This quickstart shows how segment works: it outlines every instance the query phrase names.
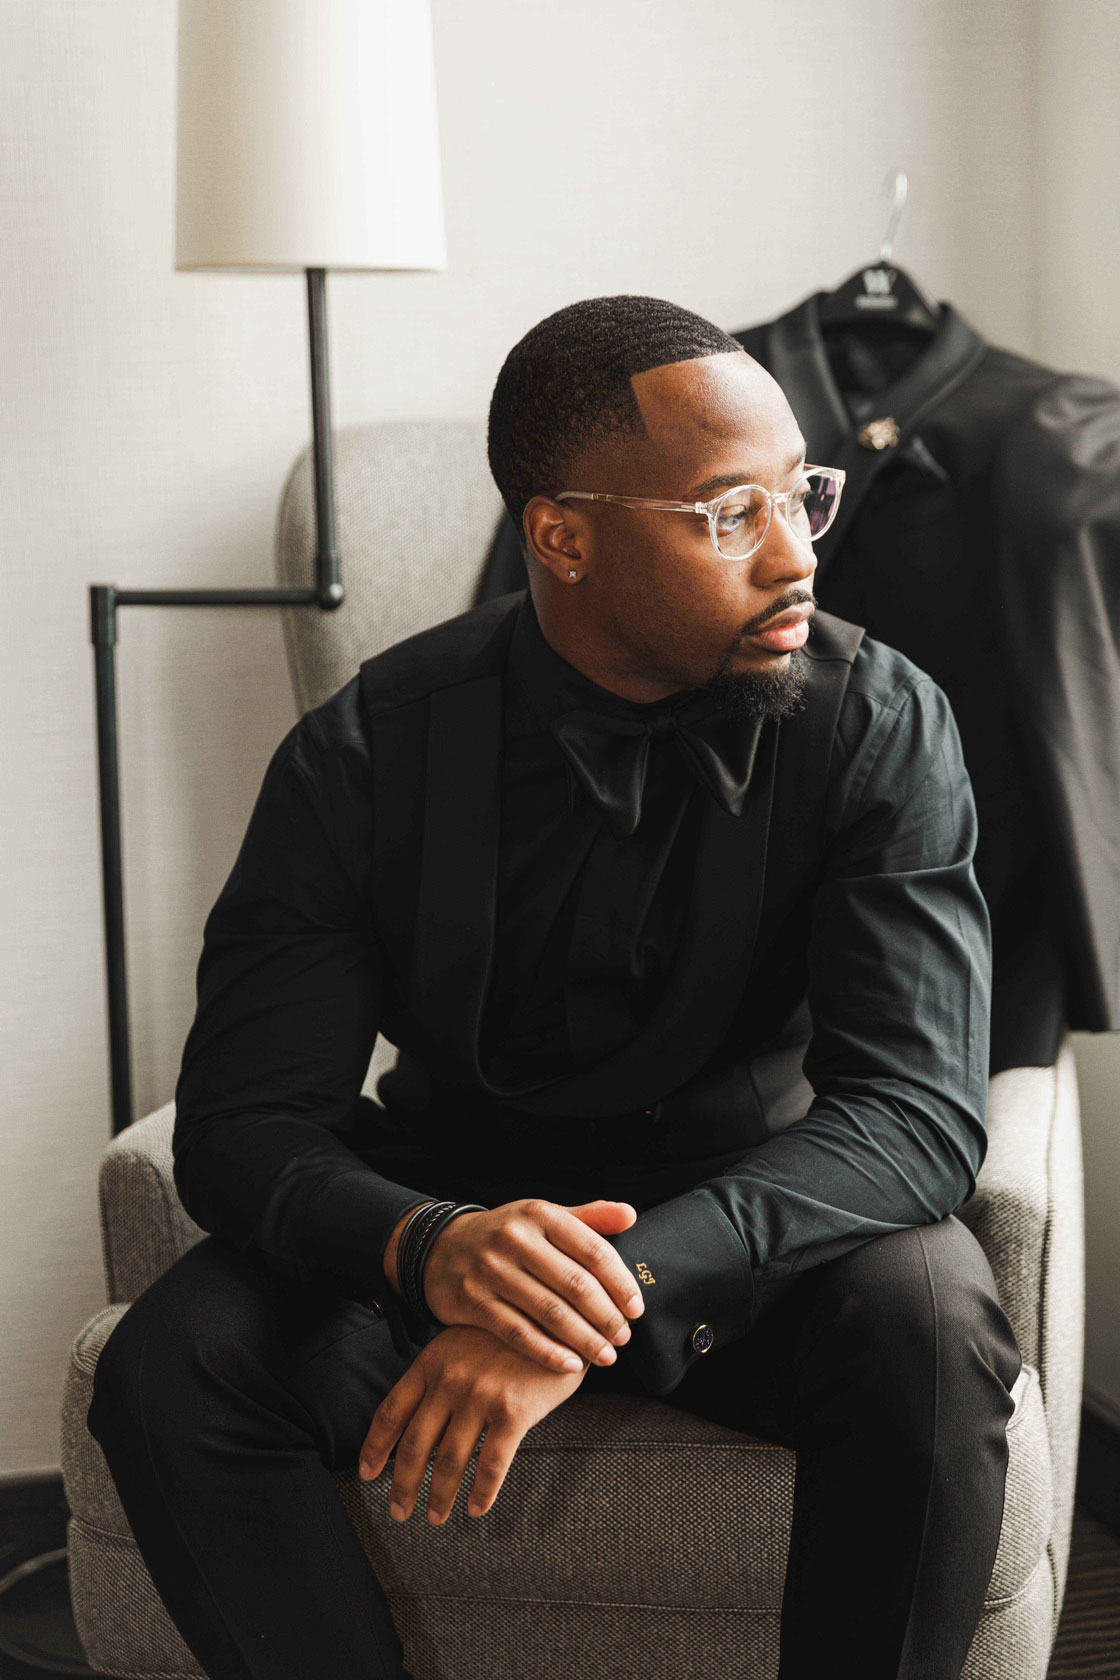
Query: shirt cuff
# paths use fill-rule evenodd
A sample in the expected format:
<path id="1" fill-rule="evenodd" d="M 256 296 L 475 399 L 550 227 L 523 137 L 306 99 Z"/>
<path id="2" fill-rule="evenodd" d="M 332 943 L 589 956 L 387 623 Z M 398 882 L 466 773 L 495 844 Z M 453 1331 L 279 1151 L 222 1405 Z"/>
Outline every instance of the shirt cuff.
<path id="1" fill-rule="evenodd" d="M 385 1179 L 371 1169 L 361 1168 L 338 1174 L 319 1190 L 306 1212 L 304 1233 L 308 1256 L 335 1279 L 345 1292 L 387 1320 L 396 1351 L 404 1357 L 415 1356 L 434 1333 L 431 1320 L 418 1314 L 393 1288 L 384 1269 L 384 1253 L 394 1227 L 406 1212 L 439 1197 Z"/>
<path id="2" fill-rule="evenodd" d="M 618 1352 L 618 1359 L 648 1393 L 659 1397 L 672 1391 L 692 1364 L 711 1348 L 725 1345 L 744 1334 L 752 1319 L 754 1290 L 749 1257 L 724 1212 L 706 1191 L 699 1189 L 647 1209 L 628 1230 L 604 1238 L 614 1246 L 637 1281 L 646 1310 L 630 1322 L 631 1338 Z"/>

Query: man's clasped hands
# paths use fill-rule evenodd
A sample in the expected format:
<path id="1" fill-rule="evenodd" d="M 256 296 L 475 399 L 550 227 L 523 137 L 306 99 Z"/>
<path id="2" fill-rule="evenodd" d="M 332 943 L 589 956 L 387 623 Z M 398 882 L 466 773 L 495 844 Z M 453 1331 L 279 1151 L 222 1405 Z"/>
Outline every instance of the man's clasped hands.
<path id="1" fill-rule="evenodd" d="M 422 1284 L 428 1305 L 445 1326 L 426 1345 L 377 1407 L 359 1457 L 359 1475 L 364 1481 L 378 1476 L 396 1447 L 390 1510 L 402 1522 L 410 1515 L 428 1463 L 434 1454 L 428 1506 L 429 1521 L 442 1523 L 450 1511 L 472 1453 L 484 1433 L 467 1509 L 472 1516 L 484 1515 L 494 1501 L 524 1434 L 578 1388 L 591 1362 L 609 1365 L 630 1334 L 627 1318 L 640 1316 L 645 1307 L 630 1271 L 605 1237 L 628 1229 L 638 1217 L 632 1204 L 600 1199 L 570 1208 L 535 1197 L 458 1215 L 441 1230 L 427 1256 Z M 402 1216 L 386 1251 L 386 1270 L 395 1282 L 395 1242 L 406 1220 Z"/>

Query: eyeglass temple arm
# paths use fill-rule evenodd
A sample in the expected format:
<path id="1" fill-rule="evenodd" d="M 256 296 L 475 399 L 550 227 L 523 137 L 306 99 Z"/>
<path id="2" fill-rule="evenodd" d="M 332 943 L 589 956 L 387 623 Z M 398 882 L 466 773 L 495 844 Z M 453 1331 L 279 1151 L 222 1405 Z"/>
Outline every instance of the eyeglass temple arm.
<path id="1" fill-rule="evenodd" d="M 687 511 L 706 514 L 710 508 L 731 491 L 725 491 L 705 502 L 686 502 L 588 492 L 566 491 L 553 498 L 559 501 L 573 498 L 590 499 L 656 509 L 675 511 Z M 829 468 L 805 463 L 801 476 L 805 476 L 812 472 L 827 472 L 837 480 L 841 489 L 847 476 L 845 469 Z M 792 491 L 777 493 L 775 500 L 788 496 Z M 744 488 L 748 486 L 737 486 L 733 488 Z M 764 485 L 755 487 L 765 489 Z"/>
<path id="2" fill-rule="evenodd" d="M 552 499 L 559 501 L 576 498 L 598 500 L 632 506 L 674 511 L 706 512 L 708 504 L 699 502 L 692 503 L 600 493 L 568 491 L 559 494 Z"/>

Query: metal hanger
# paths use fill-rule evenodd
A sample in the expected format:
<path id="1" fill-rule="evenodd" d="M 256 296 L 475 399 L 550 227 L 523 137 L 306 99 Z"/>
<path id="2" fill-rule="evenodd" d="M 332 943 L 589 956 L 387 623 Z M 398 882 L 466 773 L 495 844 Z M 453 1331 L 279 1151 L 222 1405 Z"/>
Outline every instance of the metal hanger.
<path id="1" fill-rule="evenodd" d="M 863 325 L 880 323 L 908 328 L 925 335 L 935 332 L 941 312 L 939 304 L 927 296 L 905 270 L 891 264 L 894 238 L 905 207 L 908 191 L 908 179 L 905 171 L 896 168 L 884 181 L 884 190 L 893 186 L 894 202 L 877 263 L 857 269 L 835 288 L 820 294 L 818 308 L 821 327 L 848 325 L 857 322 Z"/>

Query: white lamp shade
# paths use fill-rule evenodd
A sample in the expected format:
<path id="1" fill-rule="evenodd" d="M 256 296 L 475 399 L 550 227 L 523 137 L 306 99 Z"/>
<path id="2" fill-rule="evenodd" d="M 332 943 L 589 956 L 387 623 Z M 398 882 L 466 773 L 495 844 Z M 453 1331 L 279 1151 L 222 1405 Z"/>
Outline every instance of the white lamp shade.
<path id="1" fill-rule="evenodd" d="M 446 266 L 433 55 L 429 0 L 179 0 L 176 270 L 211 269 L 294 271 L 312 267 L 359 270 L 437 270 Z"/>

